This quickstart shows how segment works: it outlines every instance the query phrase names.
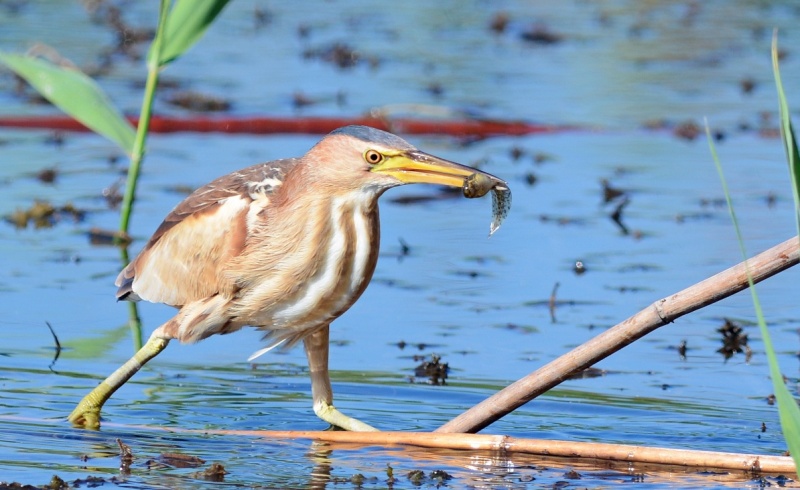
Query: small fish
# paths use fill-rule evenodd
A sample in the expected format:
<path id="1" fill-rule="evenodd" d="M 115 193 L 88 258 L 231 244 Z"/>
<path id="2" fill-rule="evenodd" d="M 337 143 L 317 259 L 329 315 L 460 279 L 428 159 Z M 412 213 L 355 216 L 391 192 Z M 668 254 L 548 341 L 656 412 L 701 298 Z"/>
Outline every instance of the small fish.
<path id="1" fill-rule="evenodd" d="M 490 190 L 493 191 L 492 200 L 492 207 L 493 219 L 490 225 L 489 237 L 498 230 L 502 222 L 506 218 L 511 206 L 511 192 L 506 182 L 484 173 L 473 173 L 464 179 L 464 183 L 462 189 L 464 196 L 468 198 L 477 198 L 486 195 Z"/>

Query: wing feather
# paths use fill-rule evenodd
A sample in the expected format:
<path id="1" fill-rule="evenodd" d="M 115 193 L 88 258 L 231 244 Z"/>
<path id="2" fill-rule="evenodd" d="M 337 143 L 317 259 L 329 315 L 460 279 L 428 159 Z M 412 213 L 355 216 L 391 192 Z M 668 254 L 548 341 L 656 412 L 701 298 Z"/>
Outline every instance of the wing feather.
<path id="1" fill-rule="evenodd" d="M 135 259 L 119 275 L 115 283 L 118 287 L 117 299 L 144 300 L 179 306 L 218 294 L 233 295 L 236 286 L 223 273 L 228 261 L 239 254 L 244 248 L 247 236 L 247 213 L 253 200 L 265 200 L 280 187 L 284 175 L 297 162 L 295 158 L 256 165 L 221 177 L 195 191 L 170 212 Z"/>

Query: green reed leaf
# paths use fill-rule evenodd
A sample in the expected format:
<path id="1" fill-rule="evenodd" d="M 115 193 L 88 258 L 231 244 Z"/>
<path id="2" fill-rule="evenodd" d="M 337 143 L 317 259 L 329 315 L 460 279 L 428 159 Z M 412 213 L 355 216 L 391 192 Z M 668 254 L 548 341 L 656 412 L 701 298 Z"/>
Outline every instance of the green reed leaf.
<path id="1" fill-rule="evenodd" d="M 174 60 L 182 55 L 189 49 L 201 38 L 207 29 L 227 4 L 230 0 L 177 0 L 169 12 L 163 43 L 158 61 L 158 66 L 164 65 Z M 151 50 L 149 57 L 151 62 L 154 54 Z"/>
<path id="2" fill-rule="evenodd" d="M 798 233 L 800 236 L 800 157 L 794 131 L 792 126 L 788 104 L 784 91 L 779 68 L 779 60 L 777 42 L 777 33 L 773 35 L 772 52 L 772 57 L 773 71 L 776 84 L 779 106 L 781 130 L 782 139 L 787 156 L 789 167 L 796 213 Z"/>
<path id="3" fill-rule="evenodd" d="M 129 155 L 132 149 L 135 135 L 133 127 L 114 106 L 101 88 L 89 77 L 75 68 L 63 67 L 41 59 L 23 55 L 0 53 L 0 61 L 33 86 L 42 96 L 90 129 L 118 144 Z"/>

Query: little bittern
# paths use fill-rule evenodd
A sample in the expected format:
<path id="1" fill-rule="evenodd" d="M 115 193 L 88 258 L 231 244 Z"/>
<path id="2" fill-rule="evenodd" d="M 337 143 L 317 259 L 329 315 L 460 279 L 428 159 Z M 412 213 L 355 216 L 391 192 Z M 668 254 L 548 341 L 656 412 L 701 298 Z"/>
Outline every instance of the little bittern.
<path id="1" fill-rule="evenodd" d="M 504 181 L 482 172 L 421 152 L 406 141 L 390 133 L 363 126 L 348 126 L 329 133 L 302 157 L 273 161 L 236 171 L 199 188 L 171 211 L 138 255 L 117 277 L 118 299 L 164 303 L 179 308 L 179 313 L 155 330 L 146 344 L 129 360 L 81 401 L 69 417 L 74 424 L 98 428 L 101 408 L 105 401 L 148 361 L 161 352 L 172 338 L 190 344 L 216 334 L 228 334 L 250 325 L 263 331 L 270 345 L 288 348 L 303 340 L 310 370 L 314 412 L 326 422 L 347 430 L 376 430 L 334 408 L 328 368 L 329 325 L 356 301 L 368 285 L 376 265 L 379 248 L 378 197 L 389 188 L 409 183 L 430 183 L 463 188 L 467 197 L 486 194 L 491 187 L 508 191 Z"/>

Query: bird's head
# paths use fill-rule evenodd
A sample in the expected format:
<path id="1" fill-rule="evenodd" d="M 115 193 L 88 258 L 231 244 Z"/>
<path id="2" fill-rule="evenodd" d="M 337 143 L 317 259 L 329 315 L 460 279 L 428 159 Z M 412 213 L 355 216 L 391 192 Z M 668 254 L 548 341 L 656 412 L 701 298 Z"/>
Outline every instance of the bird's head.
<path id="1" fill-rule="evenodd" d="M 479 175 L 490 185 L 494 183 L 505 185 L 503 181 L 487 173 L 437 157 L 419 150 L 402 138 L 384 131 L 365 126 L 352 125 L 336 129 L 320 141 L 305 157 L 314 162 L 315 172 L 320 172 L 325 181 L 340 188 L 359 189 L 372 189 L 379 194 L 384 190 L 396 186 L 413 183 L 439 184 L 452 187 L 465 188 L 467 178 Z M 489 191 L 488 186 L 480 196 Z"/>

